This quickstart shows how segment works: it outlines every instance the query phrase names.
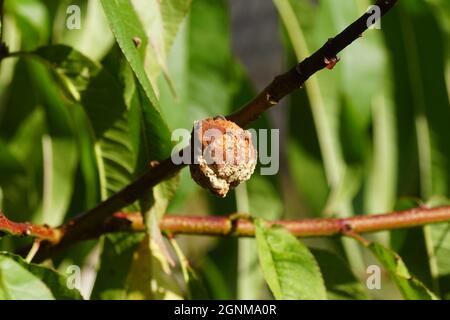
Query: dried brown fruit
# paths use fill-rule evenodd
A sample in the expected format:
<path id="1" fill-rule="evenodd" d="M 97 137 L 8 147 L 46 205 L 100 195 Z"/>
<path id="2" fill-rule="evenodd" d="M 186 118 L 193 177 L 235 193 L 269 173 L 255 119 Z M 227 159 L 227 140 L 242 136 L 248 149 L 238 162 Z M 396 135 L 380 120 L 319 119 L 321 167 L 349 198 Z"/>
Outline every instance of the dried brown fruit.
<path id="1" fill-rule="evenodd" d="M 225 197 L 229 190 L 250 178 L 254 171 L 256 164 L 257 154 L 252 142 L 251 135 L 249 131 L 244 130 L 233 122 L 227 120 L 222 117 L 218 117 L 197 121 L 195 122 L 191 138 L 191 142 L 193 157 L 193 162 L 190 166 L 191 177 L 201 186 L 210 190 L 215 194 L 221 197 Z"/>

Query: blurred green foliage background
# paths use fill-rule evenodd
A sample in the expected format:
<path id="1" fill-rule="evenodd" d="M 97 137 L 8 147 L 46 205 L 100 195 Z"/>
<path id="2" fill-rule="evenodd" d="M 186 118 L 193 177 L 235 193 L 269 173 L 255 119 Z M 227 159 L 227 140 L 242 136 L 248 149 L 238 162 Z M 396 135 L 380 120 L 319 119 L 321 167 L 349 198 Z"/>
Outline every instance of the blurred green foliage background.
<path id="1" fill-rule="evenodd" d="M 148 161 L 167 157 L 171 150 L 170 129 L 191 128 L 194 120 L 229 113 L 254 97 L 256 91 L 245 67 L 233 51 L 229 2 L 221 0 L 170 1 L 176 9 L 156 6 L 153 1 L 132 1 L 139 16 L 122 16 L 123 24 L 139 18 L 148 38 L 142 45 L 146 55 L 145 70 L 155 96 L 149 99 L 146 84 L 135 80 L 108 25 L 100 1 L 6 0 L 3 37 L 11 52 L 34 52 L 2 60 L 0 72 L 0 207 L 11 220 L 57 225 L 93 206 L 125 185 L 144 170 Z M 251 180 L 224 199 L 218 199 L 198 187 L 183 169 L 174 197 L 168 203 L 167 214 L 224 215 L 239 211 L 268 219 L 336 216 L 340 217 L 386 212 L 424 203 L 433 204 L 443 203 L 450 194 L 450 45 L 450 2 L 446 0 L 405 0 L 381 21 L 381 29 L 370 30 L 340 55 L 341 60 L 333 71 L 322 71 L 310 79 L 304 88 L 284 100 L 280 111 L 271 112 L 256 122 L 253 128 L 277 128 L 281 130 L 282 143 L 280 172 L 274 176 L 261 176 L 258 169 Z M 180 237 L 179 244 L 203 283 L 200 297 L 221 299 L 270 297 L 259 268 L 255 242 L 251 239 L 217 239 L 201 237 Z M 273 0 L 279 19 L 278 41 L 283 44 L 283 71 L 305 58 L 358 17 L 371 3 L 367 0 Z M 122 235 L 78 244 L 55 259 L 54 266 L 62 271 L 70 264 L 81 265 L 83 272 L 83 294 L 97 298 L 131 298 L 139 285 L 124 276 L 139 268 L 132 260 L 141 236 Z M 411 272 L 442 297 L 450 297 L 450 238 L 447 225 L 376 234 L 371 238 L 391 247 L 401 255 Z M 349 240 L 315 239 L 306 241 L 321 266 L 330 298 L 399 298 L 399 293 L 386 278 L 382 290 L 369 292 L 356 278 L 366 279 L 366 267 L 375 260 Z M 176 269 L 174 281 L 154 280 L 162 289 L 157 298 L 184 296 L 180 270 Z M 66 29 L 67 9 L 72 3 L 81 7 L 81 30 Z M 11 251 L 23 245 L 26 240 L 2 237 L 0 248 Z M 68 47 L 35 50 L 40 47 L 63 44 Z M 142 143 L 141 129 L 150 133 Z M 74 57 L 60 64 L 59 57 Z M 82 59 L 70 47 L 88 57 Z M 149 105 L 159 105 L 160 113 Z M 123 271 L 122 277 L 112 276 Z"/>

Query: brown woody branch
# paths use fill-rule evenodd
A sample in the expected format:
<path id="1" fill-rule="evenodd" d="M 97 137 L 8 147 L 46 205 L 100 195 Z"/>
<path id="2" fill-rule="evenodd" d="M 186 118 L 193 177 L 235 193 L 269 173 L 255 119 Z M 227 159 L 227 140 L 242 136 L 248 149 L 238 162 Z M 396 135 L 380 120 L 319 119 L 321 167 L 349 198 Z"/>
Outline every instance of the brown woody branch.
<path id="1" fill-rule="evenodd" d="M 226 118 L 236 123 L 242 127 L 246 126 L 256 119 L 264 112 L 278 103 L 283 98 L 294 91 L 303 87 L 303 85 L 312 75 L 328 66 L 327 62 L 337 57 L 338 53 L 344 49 L 356 40 L 360 38 L 370 25 L 368 24 L 371 19 L 371 13 L 367 12 L 349 26 L 334 38 L 330 38 L 321 48 L 287 72 L 276 77 L 271 84 L 264 89 L 260 94 L 241 109 Z M 386 14 L 399 0 L 378 0 L 375 5 L 379 7 L 380 11 L 380 18 Z"/>
<path id="2" fill-rule="evenodd" d="M 28 236 L 47 241 L 51 242 L 55 242 L 59 237 L 59 231 L 46 225 L 37 225 L 27 222 L 22 223 L 10 221 L 0 210 L 0 233 L 5 233 L 16 236 Z"/>
<path id="3" fill-rule="evenodd" d="M 282 220 L 270 221 L 268 225 L 278 225 L 282 226 L 295 236 L 300 238 L 309 237 L 326 237 L 340 235 L 346 235 L 350 231 L 357 233 L 370 233 L 389 230 L 408 228 L 430 224 L 450 221 L 450 206 L 435 208 L 417 208 L 384 214 L 358 216 L 347 218 L 321 218 L 290 220 Z M 255 228 L 252 221 L 244 218 L 233 220 L 232 216 L 228 217 L 194 216 L 186 216 L 166 215 L 162 221 L 160 226 L 162 230 L 171 234 L 181 234 L 223 236 L 253 237 L 255 233 Z"/>
<path id="4" fill-rule="evenodd" d="M 255 98 L 241 109 L 226 118 L 243 127 L 247 126 L 269 108 L 275 105 L 285 96 L 302 87 L 305 81 L 316 72 L 328 66 L 326 62 L 335 58 L 337 54 L 361 36 L 368 28 L 368 22 L 371 17 L 371 13 L 366 13 L 335 37 L 328 40 L 323 47 L 284 74 L 277 76 L 272 83 Z M 39 256 L 48 256 L 53 252 L 59 252 L 71 244 L 98 233 L 112 215 L 128 205 L 143 197 L 152 187 L 176 174 L 184 165 L 176 165 L 168 158 L 150 169 L 139 178 L 120 191 L 93 208 L 80 215 L 58 228 L 59 232 L 58 238 L 42 246 L 39 252 L 48 253 Z M 375 3 L 379 8 L 382 16 L 387 13 L 399 0 L 380 0 Z M 168 222 L 173 218 L 167 217 L 164 221 Z M 238 222 L 235 226 L 239 226 L 244 222 Z M 293 226 L 292 222 L 288 226 Z"/>
<path id="5" fill-rule="evenodd" d="M 415 227 L 435 223 L 450 222 L 450 206 L 434 208 L 426 208 L 422 207 L 383 214 L 358 216 L 347 218 L 323 218 L 292 220 L 284 220 L 270 221 L 269 225 L 280 225 L 297 237 L 326 237 L 340 235 L 346 235 L 352 232 L 357 234 Z M 160 224 L 161 231 L 169 235 L 185 234 L 190 235 L 226 236 L 251 237 L 255 235 L 255 227 L 251 220 L 243 218 L 235 219 L 231 216 L 193 216 L 165 215 Z M 138 211 L 137 213 L 116 213 L 89 234 L 85 234 L 78 241 L 97 238 L 103 234 L 122 231 L 139 232 L 146 230 L 141 215 Z M 53 229 L 47 226 L 33 225 L 29 223 L 17 223 L 9 221 L 4 215 L 0 214 L 0 231 L 7 232 L 14 235 L 27 235 L 54 243 L 59 241 L 64 235 L 63 230 L 57 228 Z M 48 257 L 55 252 L 53 247 L 45 247 L 38 252 L 36 260 L 40 261 Z"/>

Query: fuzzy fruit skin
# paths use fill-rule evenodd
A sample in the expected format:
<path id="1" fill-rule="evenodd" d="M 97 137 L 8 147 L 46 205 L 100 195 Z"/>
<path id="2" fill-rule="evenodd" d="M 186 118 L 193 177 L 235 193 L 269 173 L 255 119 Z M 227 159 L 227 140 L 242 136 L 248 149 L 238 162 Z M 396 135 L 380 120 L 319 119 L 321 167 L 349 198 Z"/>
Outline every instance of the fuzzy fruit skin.
<path id="1" fill-rule="evenodd" d="M 257 153 L 253 145 L 250 132 L 244 130 L 234 123 L 223 118 L 216 117 L 198 121 L 195 121 L 191 139 L 193 162 L 190 166 L 191 177 L 201 186 L 210 190 L 220 197 L 225 197 L 230 189 L 249 179 L 253 173 L 256 166 Z M 212 139 L 210 134 L 215 135 Z"/>

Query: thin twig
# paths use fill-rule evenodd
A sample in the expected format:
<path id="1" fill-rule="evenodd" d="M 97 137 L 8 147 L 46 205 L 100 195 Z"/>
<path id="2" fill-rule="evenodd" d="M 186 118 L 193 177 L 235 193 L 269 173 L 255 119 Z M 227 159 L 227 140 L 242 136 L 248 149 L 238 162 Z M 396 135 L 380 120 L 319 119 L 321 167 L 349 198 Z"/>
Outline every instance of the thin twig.
<path id="1" fill-rule="evenodd" d="M 428 224 L 446 222 L 450 222 L 450 206 L 435 208 L 418 208 L 402 211 L 376 215 L 370 215 L 356 216 L 348 218 L 324 218 L 289 220 L 278 220 L 269 222 L 270 225 L 279 225 L 284 227 L 296 237 L 326 237 L 340 235 L 346 235 L 350 232 L 358 234 L 363 233 L 370 233 L 382 231 L 414 227 Z M 205 216 L 188 216 L 166 215 L 162 221 L 160 226 L 162 231 L 169 232 L 174 235 L 181 234 L 223 236 L 253 237 L 255 234 L 254 224 L 248 219 L 242 218 L 235 220 L 229 217 Z"/>
<path id="2" fill-rule="evenodd" d="M 55 243 L 59 241 L 60 231 L 57 229 L 52 228 L 46 225 L 36 225 L 28 222 L 22 223 L 14 222 L 7 219 L 5 215 L 0 211 L 0 232 L 10 234 L 16 236 L 28 236 Z"/>
<path id="3" fill-rule="evenodd" d="M 327 67 L 329 62 L 336 58 L 339 52 L 340 52 L 356 40 L 359 39 L 369 26 L 369 21 L 375 23 L 371 13 L 367 12 L 349 26 L 334 38 L 330 38 L 321 48 L 287 72 L 276 77 L 271 84 L 264 89 L 260 94 L 241 109 L 226 118 L 232 121 L 243 127 L 247 126 L 264 112 L 278 103 L 282 98 L 296 90 L 302 88 L 303 84 L 315 73 Z M 386 14 L 399 0 L 378 0 L 375 5 L 379 7 L 380 11 L 380 18 Z"/>
<path id="4" fill-rule="evenodd" d="M 434 208 L 427 208 L 421 207 L 407 210 L 375 215 L 366 215 L 347 218 L 324 218 L 270 221 L 269 225 L 279 225 L 284 227 L 296 237 L 326 237 L 342 235 L 349 236 L 382 231 L 414 227 L 437 223 L 450 222 L 450 206 Z M 170 235 L 195 235 L 253 237 L 255 233 L 255 227 L 250 219 L 242 218 L 234 219 L 235 215 L 225 216 L 194 216 L 166 215 L 160 223 L 160 227 L 163 232 Z M 140 213 L 119 213 L 115 214 L 94 230 L 73 242 L 57 246 L 46 246 L 42 245 L 35 258 L 36 261 L 41 261 L 49 257 L 56 252 L 64 249 L 78 241 L 97 238 L 103 234 L 122 231 L 133 232 L 141 232 L 146 230 Z M 51 239 L 47 233 L 34 233 L 29 235 L 42 240 L 56 242 L 62 231 L 45 226 L 33 225 L 33 229 L 40 230 L 44 228 L 50 230 L 55 238 Z M 3 216 L 0 222 L 0 231 L 7 231 L 12 234 L 25 235 L 16 230 L 14 226 L 23 224 L 13 223 Z"/>
<path id="5" fill-rule="evenodd" d="M 407 210 L 374 215 L 362 215 L 345 218 L 320 218 L 289 220 L 278 220 L 270 221 L 268 225 L 281 225 L 297 237 L 325 237 L 339 235 L 345 235 L 351 232 L 359 234 L 414 227 L 443 222 L 450 222 L 450 206 L 431 208 L 420 207 Z M 253 222 L 247 218 L 235 218 L 235 214 L 227 216 L 208 216 L 174 215 L 168 214 L 161 220 L 160 227 L 163 232 L 172 235 L 184 234 L 191 235 L 224 236 L 253 237 L 255 231 Z M 115 214 L 104 222 L 101 226 L 90 233 L 86 233 L 80 240 L 94 239 L 103 234 L 123 231 L 134 232 L 146 231 L 140 212 L 126 213 L 120 212 Z M 57 228 L 53 229 L 47 226 L 24 224 L 12 222 L 3 216 L 0 222 L 0 231 L 7 232 L 14 235 L 22 236 L 26 235 L 46 241 L 57 241 L 59 232 Z M 43 229 L 50 231 L 45 233 L 31 233 L 17 232 L 15 225 L 26 225 L 36 230 Z"/>

